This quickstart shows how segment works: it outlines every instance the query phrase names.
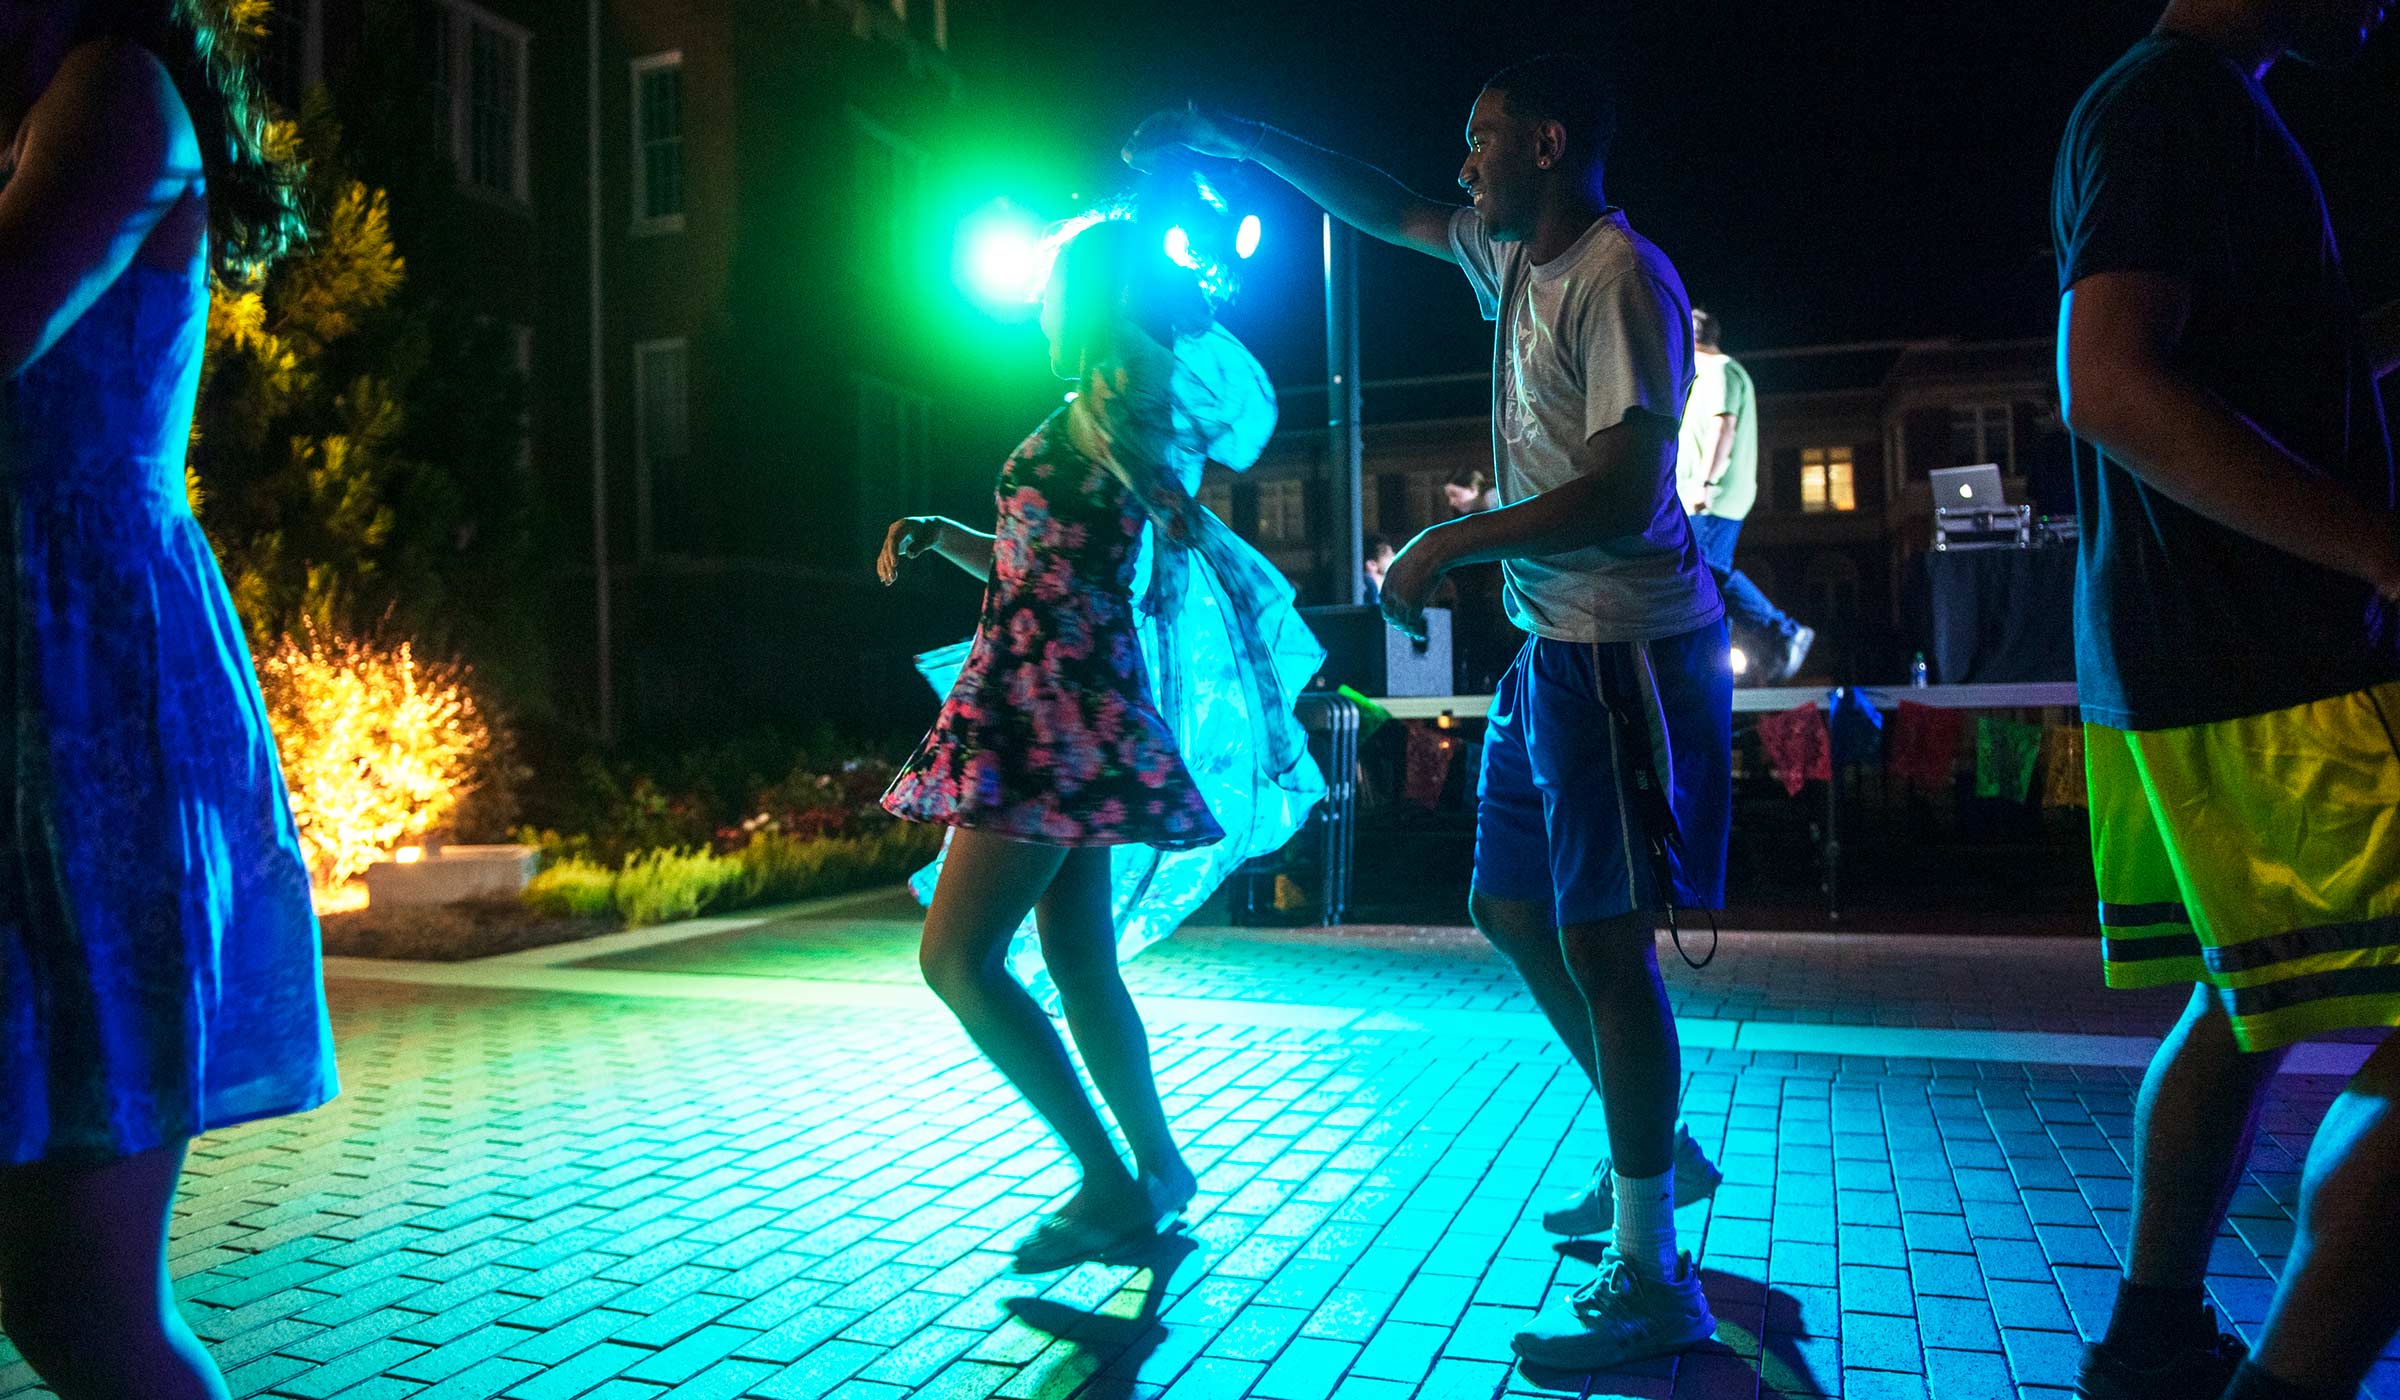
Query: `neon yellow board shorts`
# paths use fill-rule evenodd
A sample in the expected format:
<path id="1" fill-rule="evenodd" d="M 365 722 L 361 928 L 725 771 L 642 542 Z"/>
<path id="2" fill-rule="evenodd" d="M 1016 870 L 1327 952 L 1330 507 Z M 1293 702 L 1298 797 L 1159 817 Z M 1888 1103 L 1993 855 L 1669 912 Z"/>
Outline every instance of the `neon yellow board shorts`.
<path id="1" fill-rule="evenodd" d="M 2331 1030 L 2400 1025 L 2400 682 L 2266 714 L 2181 728 L 2138 732 L 2086 725 L 2086 761 L 2107 985 L 2134 988 L 2196 981 L 2216 991 L 2245 1050 L 2271 1050 Z"/>

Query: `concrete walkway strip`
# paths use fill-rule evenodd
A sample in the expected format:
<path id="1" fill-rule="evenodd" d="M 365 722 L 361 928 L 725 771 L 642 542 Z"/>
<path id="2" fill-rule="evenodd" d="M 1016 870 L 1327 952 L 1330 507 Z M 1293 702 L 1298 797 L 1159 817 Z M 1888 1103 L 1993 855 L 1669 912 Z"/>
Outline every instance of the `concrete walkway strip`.
<path id="1" fill-rule="evenodd" d="M 522 950 L 470 961 L 475 966 L 559 966 L 748 929 L 788 919 L 821 917 L 850 907 L 889 898 L 891 891 L 882 887 L 808 901 L 749 909 L 737 916 L 696 918 Z"/>
<path id="2" fill-rule="evenodd" d="M 861 1008 L 939 1014 L 939 1003 L 916 980 L 875 981 L 604 969 L 583 965 L 595 960 L 796 919 L 819 918 L 892 896 L 886 887 L 746 912 L 738 916 L 695 919 L 451 964 L 328 956 L 323 962 L 327 979 L 496 990 L 648 998 L 711 1000 L 797 1007 Z M 1912 1027 L 1681 1017 L 1677 1024 L 1682 1043 L 1691 1047 L 1774 1053 L 2045 1064 L 2138 1069 L 2147 1065 L 2159 1042 L 2139 1035 Z M 1398 1009 L 1228 998 L 1143 995 L 1138 1000 L 1157 1023 L 1548 1041 L 1555 1031 L 1537 1011 Z M 2294 1047 L 2283 1067 L 2284 1074 L 2349 1075 L 2364 1061 L 2372 1045 L 2321 1041 Z"/>
<path id="3" fill-rule="evenodd" d="M 940 1009 L 932 994 L 913 982 L 870 982 L 607 970 L 558 966 L 510 955 L 456 964 L 336 957 L 324 959 L 327 980 L 624 997 L 709 1000 L 798 1007 L 864 1008 L 934 1014 Z M 1880 1058 L 2032 1063 L 2137 1069 L 2147 1064 L 2159 1042 L 2143 1036 L 1774 1022 L 1687 1017 L 1677 1020 L 1682 1043 L 1691 1047 Z M 1442 1010 L 1373 1011 L 1358 1007 L 1218 998 L 1144 996 L 1139 1000 L 1159 1024 L 1193 1024 L 1379 1033 L 1415 1033 L 1472 1038 L 1550 1040 L 1555 1033 L 1538 1012 Z M 2343 1041 L 2296 1046 L 2283 1067 L 2286 1074 L 2348 1075 L 2356 1070 L 2373 1047 Z M 595 956 L 593 942 L 575 945 L 577 959 Z M 694 937 L 688 924 L 674 927 Z"/>

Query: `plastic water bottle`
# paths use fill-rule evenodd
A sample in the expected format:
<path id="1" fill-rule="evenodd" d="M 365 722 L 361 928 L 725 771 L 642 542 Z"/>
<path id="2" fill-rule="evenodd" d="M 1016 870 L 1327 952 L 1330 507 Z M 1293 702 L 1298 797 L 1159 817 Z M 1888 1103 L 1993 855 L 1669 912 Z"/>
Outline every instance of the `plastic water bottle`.
<path id="1" fill-rule="evenodd" d="M 1915 654 L 1911 669 L 1911 688 L 1924 688 L 1928 686 L 1928 665 L 1924 653 L 1920 651 Z"/>

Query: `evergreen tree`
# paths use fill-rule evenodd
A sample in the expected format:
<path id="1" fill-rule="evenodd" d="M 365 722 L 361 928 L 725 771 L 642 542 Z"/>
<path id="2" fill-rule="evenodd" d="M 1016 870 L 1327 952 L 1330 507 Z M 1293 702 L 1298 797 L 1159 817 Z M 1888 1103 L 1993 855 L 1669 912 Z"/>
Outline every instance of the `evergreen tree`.
<path id="1" fill-rule="evenodd" d="M 191 461 L 194 500 L 256 645 L 311 628 L 332 635 L 384 634 L 429 656 L 465 659 L 505 707 L 521 713 L 546 709 L 541 580 L 531 544 L 534 494 L 523 446 L 523 391 L 502 326 L 476 310 L 460 280 L 441 276 L 454 183 L 424 85 L 410 69 L 407 8 L 396 0 L 371 0 L 357 62 L 274 123 L 271 141 L 299 164 L 314 237 L 252 288 L 216 287 Z M 245 42 L 264 37 L 264 0 L 235 0 Z M 367 139 L 352 141 L 343 113 L 374 114 Z M 430 260 L 410 246 L 422 234 Z"/>

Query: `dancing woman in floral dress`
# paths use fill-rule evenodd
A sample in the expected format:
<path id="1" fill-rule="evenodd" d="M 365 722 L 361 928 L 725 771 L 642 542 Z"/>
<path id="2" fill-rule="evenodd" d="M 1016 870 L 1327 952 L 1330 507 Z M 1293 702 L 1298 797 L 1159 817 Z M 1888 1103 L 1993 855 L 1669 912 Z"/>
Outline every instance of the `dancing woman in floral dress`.
<path id="1" fill-rule="evenodd" d="M 1171 1137 L 1152 1074 L 1146 1033 L 1117 970 L 1119 913 L 1110 857 L 1134 846 L 1171 854 L 1211 847 L 1225 836 L 1159 703 L 1137 615 L 1136 583 L 1147 532 L 1153 578 L 1183 575 L 1205 542 L 1230 538 L 1170 463 L 1179 431 L 1176 344 L 1210 333 L 1212 303 L 1187 269 L 1156 255 L 1158 231 L 1137 217 L 1093 220 L 1067 238 L 1042 303 L 1053 369 L 1077 391 L 1018 447 L 1000 471 L 994 535 L 936 517 L 903 518 L 890 528 L 877 568 L 888 583 L 904 561 L 932 551 L 988 582 L 978 628 L 935 725 L 883 800 L 895 816 L 953 827 L 927 914 L 920 957 L 925 976 L 975 1041 L 1065 1144 L 1082 1171 L 1081 1189 L 1018 1246 L 1019 1272 L 1046 1273 L 1141 1244 L 1191 1201 L 1197 1182 Z M 1129 1170 L 1081 1083 L 1058 1032 L 1008 967 L 1009 942 L 1030 910 L 1069 1031 L 1135 1158 Z M 1293 785 L 1314 797 L 1303 749 Z M 1273 661 L 1258 688 L 1277 706 Z M 1278 718 L 1296 734 L 1286 699 Z"/>

